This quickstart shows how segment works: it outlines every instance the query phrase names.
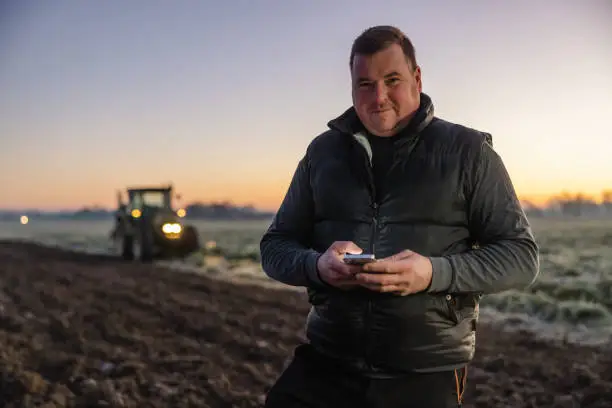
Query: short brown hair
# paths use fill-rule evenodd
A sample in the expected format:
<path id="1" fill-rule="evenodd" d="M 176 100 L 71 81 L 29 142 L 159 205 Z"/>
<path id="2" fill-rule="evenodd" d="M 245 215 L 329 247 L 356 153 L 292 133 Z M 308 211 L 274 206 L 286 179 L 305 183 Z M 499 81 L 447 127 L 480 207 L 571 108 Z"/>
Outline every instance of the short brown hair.
<path id="1" fill-rule="evenodd" d="M 407 59 L 411 64 L 413 69 L 417 68 L 415 48 L 409 38 L 399 29 L 393 26 L 385 25 L 379 25 L 367 29 L 354 40 L 351 50 L 349 65 L 352 68 L 353 61 L 356 54 L 365 55 L 371 55 L 388 47 L 394 44 L 400 45 Z"/>

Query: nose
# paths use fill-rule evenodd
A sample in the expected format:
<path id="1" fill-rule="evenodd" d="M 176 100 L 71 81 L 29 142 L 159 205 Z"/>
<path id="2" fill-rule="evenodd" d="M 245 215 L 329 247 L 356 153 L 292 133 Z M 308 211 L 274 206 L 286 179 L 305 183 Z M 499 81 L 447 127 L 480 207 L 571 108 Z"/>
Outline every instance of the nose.
<path id="1" fill-rule="evenodd" d="M 387 99 L 387 89 L 383 81 L 380 82 L 377 82 L 373 90 L 375 102 L 379 105 L 381 105 L 385 103 Z"/>

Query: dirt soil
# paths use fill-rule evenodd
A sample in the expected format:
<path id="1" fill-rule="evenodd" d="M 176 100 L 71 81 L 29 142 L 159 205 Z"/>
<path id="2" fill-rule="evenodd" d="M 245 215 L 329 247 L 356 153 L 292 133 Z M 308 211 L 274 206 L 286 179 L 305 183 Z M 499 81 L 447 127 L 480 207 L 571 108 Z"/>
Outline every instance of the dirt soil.
<path id="1" fill-rule="evenodd" d="M 28 244 L 0 242 L 0 407 L 257 407 L 294 348 L 303 338 L 303 323 L 309 306 L 301 293 L 266 289 L 255 286 L 240 286 L 200 276 L 114 260 L 107 257 L 82 255 Z M 612 407 L 612 352 L 608 350 L 539 342 L 526 333 L 506 334 L 481 324 L 476 358 L 469 372 L 465 407 Z"/>

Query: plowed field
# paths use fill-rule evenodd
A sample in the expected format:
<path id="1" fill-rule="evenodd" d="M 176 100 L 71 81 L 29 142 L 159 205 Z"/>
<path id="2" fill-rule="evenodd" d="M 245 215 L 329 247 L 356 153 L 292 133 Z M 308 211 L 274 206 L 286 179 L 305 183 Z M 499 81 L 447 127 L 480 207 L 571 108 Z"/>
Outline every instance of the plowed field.
<path id="1" fill-rule="evenodd" d="M 204 276 L 177 272 L 156 267 L 123 262 L 104 257 L 83 255 L 29 244 L 0 242 L 0 407 L 256 407 L 261 405 L 265 393 L 298 343 L 303 340 L 303 326 L 308 307 L 305 297 L 299 293 L 225 282 Z M 469 372 L 465 407 L 612 407 L 612 351 L 608 350 L 537 341 L 527 333 L 504 334 L 484 324 L 479 329 L 476 358 Z"/>

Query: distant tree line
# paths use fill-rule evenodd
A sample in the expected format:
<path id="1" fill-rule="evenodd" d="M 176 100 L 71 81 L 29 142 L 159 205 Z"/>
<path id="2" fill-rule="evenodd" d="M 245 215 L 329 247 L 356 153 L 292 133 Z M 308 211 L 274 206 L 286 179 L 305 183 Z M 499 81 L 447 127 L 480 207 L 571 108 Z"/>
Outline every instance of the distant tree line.
<path id="1" fill-rule="evenodd" d="M 224 202 L 215 202 L 207 204 L 198 202 L 190 204 L 185 207 L 188 218 L 203 219 L 252 219 L 269 218 L 273 216 L 273 213 L 260 211 L 251 205 L 241 206 L 237 206 L 228 201 Z"/>
<path id="2" fill-rule="evenodd" d="M 274 215 L 273 213 L 259 210 L 252 205 L 240 206 L 235 205 L 230 202 L 218 202 L 206 203 L 196 202 L 182 207 L 186 210 L 187 218 L 194 219 L 235 220 L 268 219 Z M 77 210 L 61 210 L 57 211 L 27 210 L 0 211 L 0 220 L 18 220 L 21 215 L 27 215 L 33 219 L 52 219 L 89 220 L 110 219 L 114 214 L 117 209 L 109 209 L 96 205 L 92 206 L 87 206 Z"/>
<path id="3" fill-rule="evenodd" d="M 546 204 L 540 206 L 528 200 L 521 201 L 523 207 L 528 215 L 536 217 L 557 216 L 568 216 L 572 217 L 587 216 L 612 216 L 612 189 L 602 192 L 599 198 L 581 193 L 571 193 L 563 192 L 550 198 Z M 272 218 L 274 212 L 258 210 L 252 205 L 238 206 L 227 201 L 208 203 L 196 202 L 188 204 L 184 208 L 187 214 L 187 218 L 196 219 L 263 219 Z M 64 219 L 81 219 L 86 220 L 108 218 L 114 214 L 115 209 L 107 209 L 100 206 L 89 206 L 78 210 L 50 211 L 32 210 L 34 209 L 24 210 L 0 211 L 0 220 L 18 220 L 21 215 L 37 218 Z"/>
<path id="4" fill-rule="evenodd" d="M 612 216 L 612 190 L 604 190 L 601 194 L 599 198 L 581 193 L 571 193 L 563 192 L 551 198 L 545 206 L 538 206 L 529 201 L 523 201 L 523 205 L 527 213 L 533 216 L 538 216 L 557 215 L 578 217 L 579 216 Z"/>

